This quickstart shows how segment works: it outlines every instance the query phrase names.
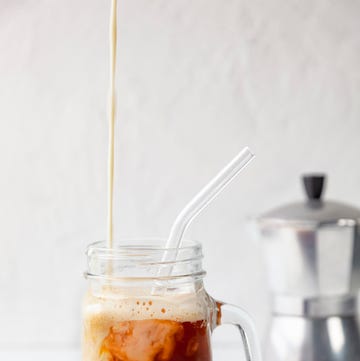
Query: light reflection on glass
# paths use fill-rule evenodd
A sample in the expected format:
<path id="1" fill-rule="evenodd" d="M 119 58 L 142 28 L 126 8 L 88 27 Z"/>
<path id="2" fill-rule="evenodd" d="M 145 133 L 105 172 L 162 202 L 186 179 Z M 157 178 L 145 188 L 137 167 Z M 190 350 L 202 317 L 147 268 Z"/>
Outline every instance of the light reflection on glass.
<path id="1" fill-rule="evenodd" d="M 343 330 L 342 324 L 340 318 L 334 317 L 332 317 L 327 320 L 329 337 L 332 348 L 334 351 L 339 352 L 341 351 L 345 344 L 345 336 Z"/>

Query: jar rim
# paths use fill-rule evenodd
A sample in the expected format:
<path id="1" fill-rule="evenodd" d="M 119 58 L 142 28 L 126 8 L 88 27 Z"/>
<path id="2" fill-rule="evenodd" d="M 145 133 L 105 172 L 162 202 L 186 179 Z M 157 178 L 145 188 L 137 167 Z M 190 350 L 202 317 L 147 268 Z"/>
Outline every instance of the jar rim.
<path id="1" fill-rule="evenodd" d="M 86 250 L 86 255 L 90 251 L 94 250 L 98 251 L 102 251 L 108 253 L 116 253 L 120 251 L 132 250 L 149 251 L 166 251 L 197 250 L 201 251 L 202 247 L 201 243 L 197 241 L 191 240 L 182 240 L 180 247 L 166 247 L 166 238 L 148 237 L 142 238 L 124 238 L 114 241 L 112 248 L 109 248 L 104 240 L 100 241 L 96 241 L 92 243 L 88 246 Z"/>
<path id="2" fill-rule="evenodd" d="M 88 268 L 85 274 L 86 278 L 91 278 L 133 280 L 155 280 L 184 279 L 190 277 L 201 278 L 206 274 L 202 267 L 202 246 L 198 241 L 183 240 L 179 248 L 170 247 L 166 248 L 166 239 L 156 238 L 128 238 L 114 241 L 112 249 L 108 247 L 105 241 L 94 242 L 87 247 L 86 253 L 88 261 Z M 111 275 L 109 272 L 109 267 L 111 267 Z M 167 259 L 163 258 L 166 253 Z"/>

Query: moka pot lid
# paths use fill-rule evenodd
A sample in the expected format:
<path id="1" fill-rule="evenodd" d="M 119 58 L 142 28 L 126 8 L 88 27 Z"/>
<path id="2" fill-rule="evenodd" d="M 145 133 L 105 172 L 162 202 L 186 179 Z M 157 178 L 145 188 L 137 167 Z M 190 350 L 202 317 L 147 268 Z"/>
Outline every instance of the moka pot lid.
<path id="1" fill-rule="evenodd" d="M 304 201 L 290 203 L 282 206 L 277 207 L 261 215 L 258 220 L 262 227 L 283 226 L 307 226 L 315 227 L 324 225 L 353 226 L 360 223 L 360 209 L 350 205 L 341 202 L 324 200 L 322 197 L 325 186 L 326 180 L 325 174 L 307 174 L 302 177 L 306 198 Z"/>

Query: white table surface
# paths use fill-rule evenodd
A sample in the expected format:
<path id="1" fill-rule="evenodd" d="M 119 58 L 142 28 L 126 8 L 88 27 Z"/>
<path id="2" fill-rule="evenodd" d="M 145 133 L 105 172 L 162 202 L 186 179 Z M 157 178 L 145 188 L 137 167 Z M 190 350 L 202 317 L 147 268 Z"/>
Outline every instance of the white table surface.
<path id="1" fill-rule="evenodd" d="M 14 350 L 0 350 L 0 361 L 50 361 L 81 361 L 81 355 L 80 350 L 51 349 Z M 242 351 L 238 345 L 228 344 L 215 344 L 213 347 L 213 361 L 244 361 L 244 356 Z"/>

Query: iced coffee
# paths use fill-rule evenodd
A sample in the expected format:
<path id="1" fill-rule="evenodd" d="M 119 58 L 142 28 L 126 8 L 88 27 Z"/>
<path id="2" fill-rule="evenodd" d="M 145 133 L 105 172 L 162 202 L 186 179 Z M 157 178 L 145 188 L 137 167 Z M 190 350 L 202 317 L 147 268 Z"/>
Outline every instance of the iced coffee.
<path id="1" fill-rule="evenodd" d="M 247 359 L 261 361 L 252 323 L 247 314 L 237 307 L 217 302 L 207 294 L 203 284 L 205 273 L 202 267 L 202 251 L 200 243 L 184 241 L 179 249 L 164 249 L 162 240 L 150 240 L 128 241 L 114 242 L 113 248 L 109 249 L 104 241 L 90 245 L 87 252 L 88 266 L 86 274 L 89 286 L 83 305 L 83 332 L 82 337 L 83 361 L 212 361 L 210 338 L 211 333 L 216 326 L 225 323 L 236 324 L 241 331 Z M 164 252 L 168 252 L 174 261 L 163 261 Z"/>

